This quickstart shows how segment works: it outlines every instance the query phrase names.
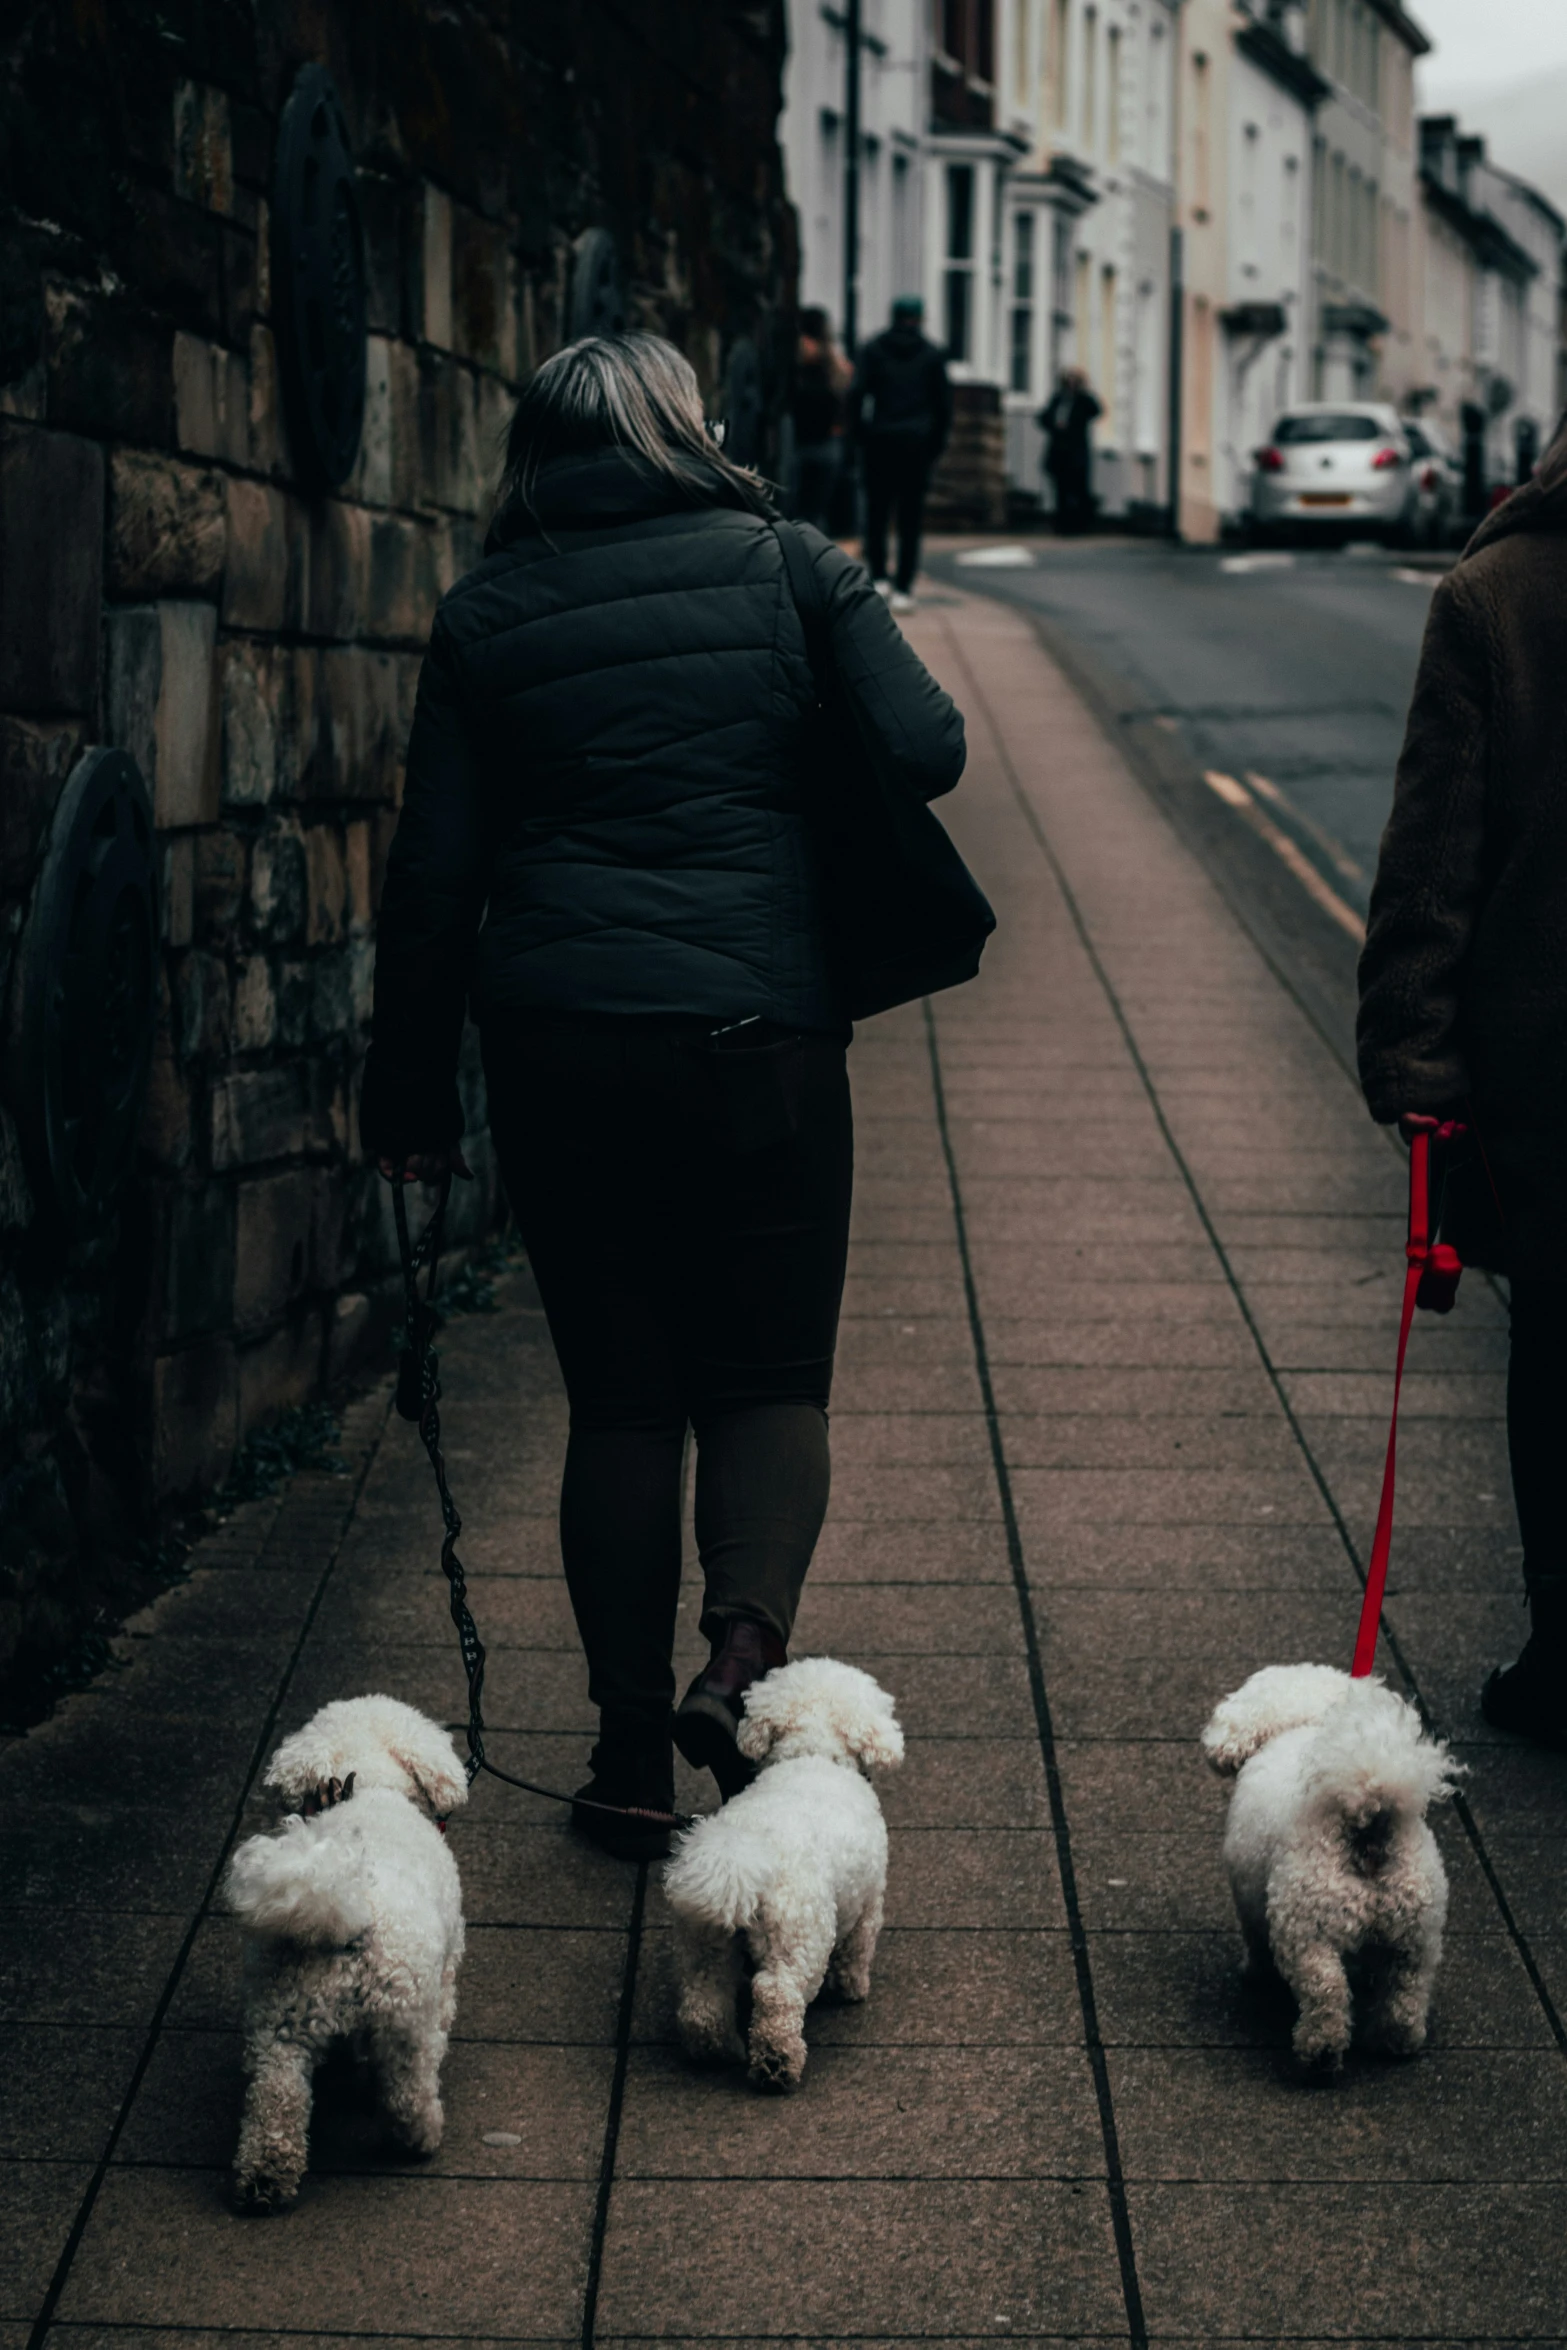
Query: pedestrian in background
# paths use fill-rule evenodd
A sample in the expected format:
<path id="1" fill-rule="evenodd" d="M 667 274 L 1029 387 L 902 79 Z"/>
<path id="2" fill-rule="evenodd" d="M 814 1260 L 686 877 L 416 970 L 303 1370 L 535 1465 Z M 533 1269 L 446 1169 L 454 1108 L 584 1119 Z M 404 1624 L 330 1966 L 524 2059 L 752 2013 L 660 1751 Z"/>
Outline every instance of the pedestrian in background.
<path id="1" fill-rule="evenodd" d="M 894 610 L 912 610 L 918 569 L 924 506 L 930 475 L 947 443 L 951 428 L 952 396 L 944 355 L 922 334 L 923 302 L 918 296 L 902 296 L 893 303 L 889 328 L 863 346 L 849 399 L 851 428 L 862 453 L 866 503 L 865 561 L 880 592 L 890 597 Z M 896 515 L 899 560 L 892 584 L 888 585 L 888 526 Z"/>
<path id="2" fill-rule="evenodd" d="M 1451 1213 L 1443 1227 L 1464 1260 L 1510 1277 L 1511 1344 L 1507 1397 L 1509 1447 L 1531 1629 L 1520 1659 L 1492 1675 L 1480 1699 L 1488 1721 L 1551 1746 L 1567 1746 L 1567 1497 L 1561 1466 L 1567 1427 L 1567 1265 L 1561 1239 L 1567 1181 L 1567 741 L 1561 704 L 1567 643 L 1567 428 L 1560 428 L 1537 476 L 1487 519 L 1433 597 L 1360 966 L 1359 1063 L 1368 1105 L 1384 1124 L 1412 1113 L 1470 1118 L 1484 1153 L 1449 1186 Z"/>
<path id="3" fill-rule="evenodd" d="M 834 503 L 842 475 L 846 440 L 847 395 L 854 372 L 834 344 L 826 310 L 815 306 L 801 310 L 792 409 L 794 432 L 792 515 L 831 535 Z"/>
<path id="4" fill-rule="evenodd" d="M 1061 535 L 1073 535 L 1087 528 L 1092 519 L 1094 507 L 1091 484 L 1091 426 L 1103 411 L 1081 370 L 1070 367 L 1062 372 L 1055 394 L 1036 418 L 1046 437 L 1042 468 L 1053 483 L 1055 528 Z"/>
<path id="5" fill-rule="evenodd" d="M 734 1741 L 744 1689 L 783 1658 L 829 1494 L 828 1406 L 853 1180 L 846 1024 L 835 996 L 804 790 L 819 694 L 767 492 L 710 438 L 693 369 L 662 339 L 631 334 L 573 344 L 541 367 L 517 403 L 486 559 L 442 600 L 424 663 L 379 924 L 373 1029 L 360 1128 L 388 1179 L 435 1179 L 459 1163 L 458 1046 L 469 996 L 481 1030 L 491 1131 L 558 1354 L 571 1412 L 559 1518 L 564 1568 L 601 1725 L 585 1800 L 668 1811 L 673 1801 L 672 1736 L 730 1792 L 745 1770 Z M 952 787 L 964 765 L 963 721 L 893 624 L 861 566 L 805 529 L 833 665 L 865 758 L 924 799 Z M 711 1658 L 670 1719 L 687 1427 L 696 1434 L 695 1524 Z M 660 1849 L 660 1832 L 578 1808 L 581 1829 L 628 1856 Z"/>

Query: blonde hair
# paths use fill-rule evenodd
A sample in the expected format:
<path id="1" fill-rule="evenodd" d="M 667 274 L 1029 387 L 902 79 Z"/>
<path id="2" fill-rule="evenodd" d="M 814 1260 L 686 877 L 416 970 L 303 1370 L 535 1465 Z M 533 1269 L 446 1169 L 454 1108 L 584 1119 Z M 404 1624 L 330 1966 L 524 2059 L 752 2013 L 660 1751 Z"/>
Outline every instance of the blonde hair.
<path id="1" fill-rule="evenodd" d="M 696 504 L 739 503 L 765 515 L 774 511 L 767 488 L 757 475 L 726 460 L 706 422 L 698 380 L 689 362 L 671 343 L 646 331 L 582 339 L 554 355 L 539 368 L 520 395 L 508 432 L 497 509 L 518 501 L 528 508 L 539 469 L 555 458 L 617 445 L 640 457 Z"/>

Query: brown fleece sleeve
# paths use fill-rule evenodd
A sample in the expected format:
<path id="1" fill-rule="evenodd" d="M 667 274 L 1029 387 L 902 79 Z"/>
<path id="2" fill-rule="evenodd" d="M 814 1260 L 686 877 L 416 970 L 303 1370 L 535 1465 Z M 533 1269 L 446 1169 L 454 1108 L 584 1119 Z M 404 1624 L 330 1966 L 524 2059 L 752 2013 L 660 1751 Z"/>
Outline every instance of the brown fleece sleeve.
<path id="1" fill-rule="evenodd" d="M 1387 1124 L 1406 1111 L 1431 1112 L 1456 1104 L 1469 1093 L 1469 1079 L 1458 1040 L 1464 970 L 1482 900 L 1490 674 L 1482 613 L 1460 566 L 1435 590 L 1396 776 L 1393 805 L 1382 839 L 1359 975 L 1358 1062 L 1363 1091 L 1374 1119 Z"/>

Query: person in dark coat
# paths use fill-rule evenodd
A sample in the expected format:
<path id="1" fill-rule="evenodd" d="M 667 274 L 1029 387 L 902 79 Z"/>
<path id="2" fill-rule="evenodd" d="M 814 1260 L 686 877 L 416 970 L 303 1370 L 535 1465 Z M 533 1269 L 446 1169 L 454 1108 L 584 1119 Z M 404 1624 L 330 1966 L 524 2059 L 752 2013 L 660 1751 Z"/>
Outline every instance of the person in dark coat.
<path id="1" fill-rule="evenodd" d="M 1065 369 L 1056 392 L 1036 419 L 1047 439 L 1042 466 L 1055 488 L 1055 529 L 1065 536 L 1084 530 L 1092 520 L 1093 502 L 1091 487 L 1091 427 L 1102 411 L 1081 370 Z"/>
<path id="2" fill-rule="evenodd" d="M 853 371 L 834 344 L 826 311 L 818 307 L 801 310 L 792 412 L 795 436 L 792 516 L 830 534 L 833 508 L 842 473 L 846 439 L 846 404 Z"/>
<path id="3" fill-rule="evenodd" d="M 1567 1745 L 1567 1515 L 1559 1467 L 1567 1421 L 1567 1265 L 1560 1240 L 1567 1182 L 1567 732 L 1562 687 L 1567 668 L 1567 429 L 1559 432 L 1538 476 L 1484 522 L 1434 595 L 1377 873 L 1360 973 L 1359 1067 L 1372 1116 L 1388 1124 L 1412 1114 L 1468 1117 L 1481 1147 L 1449 1189 L 1452 1212 L 1443 1227 L 1465 1261 L 1509 1276 L 1511 1301 L 1508 1434 L 1532 1631 L 1518 1663 L 1491 1676 L 1481 1700 L 1489 1721 L 1557 1746 Z"/>
<path id="4" fill-rule="evenodd" d="M 930 476 L 950 436 L 953 402 L 943 353 L 922 334 L 923 302 L 916 296 L 905 296 L 893 303 L 890 327 L 863 347 L 849 397 L 850 427 L 862 454 L 866 502 L 865 559 L 872 577 L 889 594 L 896 610 L 911 609 L 918 570 L 924 506 Z M 889 524 L 896 514 L 899 559 L 891 589 L 887 589 Z"/>
<path id="5" fill-rule="evenodd" d="M 461 1172 L 457 1049 L 470 1002 L 481 1032 L 491 1134 L 559 1356 L 571 1414 L 559 1519 L 564 1566 L 601 1725 L 586 1800 L 667 1811 L 673 1796 L 671 1737 L 730 1792 L 746 1774 L 734 1740 L 744 1688 L 783 1658 L 829 1492 L 827 1408 L 846 1250 L 853 1159 L 846 1042 L 825 941 L 801 776 L 817 694 L 767 493 L 709 437 L 692 368 L 658 337 L 632 334 L 576 343 L 543 366 L 519 399 L 486 558 L 441 601 L 420 678 L 403 801 L 380 909 L 373 1032 L 360 1113 L 365 1144 L 391 1180 Z M 961 716 L 903 639 L 858 563 L 802 525 L 824 598 L 832 656 L 868 752 L 926 799 L 955 785 L 966 757 Z M 670 1720 L 687 1427 L 696 1434 L 695 1523 L 711 1659 Z M 626 1854 L 658 1849 L 660 1832 L 578 1809 L 578 1826 Z"/>

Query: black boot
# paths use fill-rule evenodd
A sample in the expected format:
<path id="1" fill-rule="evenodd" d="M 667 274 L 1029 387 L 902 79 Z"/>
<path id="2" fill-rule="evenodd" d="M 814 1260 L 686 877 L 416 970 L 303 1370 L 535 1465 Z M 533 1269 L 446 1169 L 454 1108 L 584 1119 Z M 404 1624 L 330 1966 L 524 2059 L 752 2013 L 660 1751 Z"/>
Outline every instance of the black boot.
<path id="1" fill-rule="evenodd" d="M 764 1674 L 787 1661 L 786 1644 L 769 1628 L 747 1618 L 729 1619 L 713 1643 L 710 1661 L 691 1683 L 674 1716 L 674 1741 L 692 1767 L 711 1769 L 724 1800 L 740 1792 L 755 1776 L 755 1766 L 740 1753 L 736 1741 L 745 1691 Z"/>
<path id="2" fill-rule="evenodd" d="M 620 1736 L 605 1727 L 591 1757 L 593 1776 L 573 1797 L 572 1822 L 578 1832 L 618 1858 L 640 1861 L 663 1858 L 668 1855 L 674 1799 L 672 1751 L 667 1737 Z M 646 1812 L 665 1815 L 662 1820 L 634 1816 Z"/>
<path id="3" fill-rule="evenodd" d="M 1567 1752 L 1567 1579 L 1552 1577 L 1531 1583 L 1528 1592 L 1532 1632 L 1515 1664 L 1493 1671 L 1481 1694 L 1481 1713 L 1492 1726 L 1510 1731 L 1544 1747 Z"/>

